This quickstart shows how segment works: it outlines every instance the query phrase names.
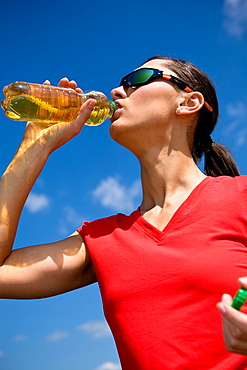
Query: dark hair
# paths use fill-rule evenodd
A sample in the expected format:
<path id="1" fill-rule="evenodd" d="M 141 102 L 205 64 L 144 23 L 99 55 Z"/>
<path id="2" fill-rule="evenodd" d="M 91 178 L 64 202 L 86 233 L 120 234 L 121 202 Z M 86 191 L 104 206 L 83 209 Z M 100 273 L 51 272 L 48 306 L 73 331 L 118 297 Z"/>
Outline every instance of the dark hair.
<path id="1" fill-rule="evenodd" d="M 232 177 L 240 175 L 237 166 L 228 149 L 222 145 L 212 141 L 211 136 L 217 122 L 219 113 L 217 96 L 212 83 L 207 75 L 191 63 L 183 60 L 176 59 L 160 56 L 154 56 L 145 61 L 145 63 L 152 60 L 160 59 L 165 61 L 165 66 L 169 68 L 172 71 L 193 90 L 201 92 L 205 99 L 213 109 L 211 113 L 204 105 L 202 109 L 201 108 L 194 135 L 192 155 L 194 160 L 196 163 L 201 160 L 203 154 L 205 155 L 204 168 L 206 175 L 215 177 L 225 175 L 232 176 Z"/>

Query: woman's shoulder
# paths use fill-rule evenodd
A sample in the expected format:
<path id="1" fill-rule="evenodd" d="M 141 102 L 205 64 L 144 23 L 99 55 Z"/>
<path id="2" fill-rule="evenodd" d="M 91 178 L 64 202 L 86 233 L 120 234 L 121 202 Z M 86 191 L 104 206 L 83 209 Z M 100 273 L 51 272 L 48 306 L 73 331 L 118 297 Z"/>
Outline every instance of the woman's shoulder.
<path id="1" fill-rule="evenodd" d="M 211 177 L 211 181 L 216 184 L 218 184 L 224 186 L 246 186 L 247 184 L 247 175 L 242 175 L 233 177 L 229 176 L 225 176 Z"/>
<path id="2" fill-rule="evenodd" d="M 110 233 L 114 231 L 114 229 L 119 228 L 124 228 L 128 227 L 129 224 L 133 223 L 138 216 L 139 214 L 138 210 L 134 210 L 130 215 L 125 215 L 127 214 L 120 213 L 91 221 L 85 221 L 80 229 L 80 232 L 82 228 L 84 231 L 84 233 L 95 234 L 95 233 L 102 236 Z"/>
<path id="3" fill-rule="evenodd" d="M 213 191 L 222 192 L 220 193 L 227 195 L 225 196 L 235 195 L 235 196 L 239 194 L 239 195 L 244 194 L 246 197 L 247 187 L 247 176 L 245 175 L 240 175 L 242 176 L 237 176 L 233 177 L 229 176 L 225 176 L 211 177 L 209 182 L 211 185 L 211 190 Z"/>

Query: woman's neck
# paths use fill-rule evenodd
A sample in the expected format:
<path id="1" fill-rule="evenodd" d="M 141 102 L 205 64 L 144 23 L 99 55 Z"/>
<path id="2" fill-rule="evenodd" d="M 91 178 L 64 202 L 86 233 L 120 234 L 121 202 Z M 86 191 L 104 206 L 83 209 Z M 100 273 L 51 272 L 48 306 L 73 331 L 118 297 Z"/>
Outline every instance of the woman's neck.
<path id="1" fill-rule="evenodd" d="M 163 209 L 164 208 L 171 203 L 180 203 L 180 199 L 186 198 L 197 185 L 206 177 L 199 169 L 194 162 L 192 156 L 180 151 L 180 152 L 173 150 L 169 153 L 167 149 L 163 148 L 163 150 L 158 152 L 149 153 L 145 155 L 140 159 L 142 184 L 143 190 L 143 200 L 140 208 L 142 213 L 143 213 L 157 206 Z"/>

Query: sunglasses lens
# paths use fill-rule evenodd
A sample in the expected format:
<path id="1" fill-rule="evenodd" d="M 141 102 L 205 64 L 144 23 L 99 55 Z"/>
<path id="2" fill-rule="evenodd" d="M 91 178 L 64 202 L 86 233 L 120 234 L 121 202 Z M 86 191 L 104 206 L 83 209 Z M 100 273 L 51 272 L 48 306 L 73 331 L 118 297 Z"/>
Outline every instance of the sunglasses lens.
<path id="1" fill-rule="evenodd" d="M 154 73 L 154 71 L 153 70 L 145 69 L 142 69 L 135 71 L 127 77 L 126 82 L 127 85 L 129 86 L 133 86 L 137 85 L 144 84 L 151 78 Z"/>

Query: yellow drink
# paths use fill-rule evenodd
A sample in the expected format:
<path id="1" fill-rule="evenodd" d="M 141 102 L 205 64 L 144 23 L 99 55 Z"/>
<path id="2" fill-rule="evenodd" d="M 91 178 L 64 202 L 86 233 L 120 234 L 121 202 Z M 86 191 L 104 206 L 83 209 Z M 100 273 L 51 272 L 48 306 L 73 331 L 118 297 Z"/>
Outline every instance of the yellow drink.
<path id="1" fill-rule="evenodd" d="M 74 89 L 56 87 L 42 84 L 36 84 L 21 82 L 15 82 L 5 87 L 3 91 L 6 97 L 6 99 L 2 101 L 2 107 L 4 110 L 6 116 L 14 120 L 27 121 L 41 121 L 46 122 L 51 125 L 61 122 L 69 122 L 75 119 L 79 112 L 81 105 L 87 100 L 91 98 L 97 101 L 89 119 L 86 123 L 88 125 L 98 125 L 105 121 L 108 118 L 112 116 L 116 108 L 116 106 L 114 102 L 108 100 L 103 93 L 94 91 L 86 94 L 78 94 Z"/>

